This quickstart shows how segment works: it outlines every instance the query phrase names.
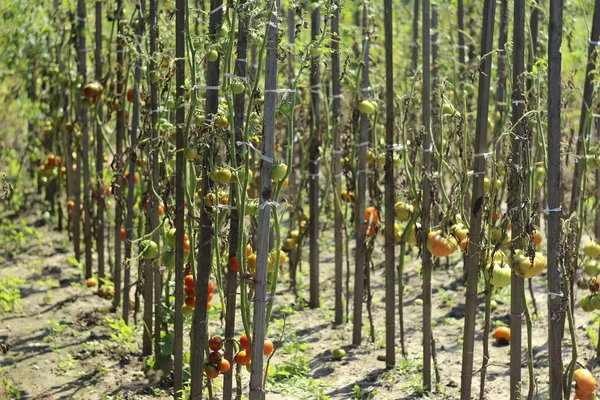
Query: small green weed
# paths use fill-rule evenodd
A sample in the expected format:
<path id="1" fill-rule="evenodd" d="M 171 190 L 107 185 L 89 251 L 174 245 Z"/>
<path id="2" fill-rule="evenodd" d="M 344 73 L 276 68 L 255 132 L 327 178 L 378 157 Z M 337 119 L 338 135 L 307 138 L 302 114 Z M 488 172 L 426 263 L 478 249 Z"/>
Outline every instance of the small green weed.
<path id="1" fill-rule="evenodd" d="M 22 301 L 20 293 L 19 285 L 25 283 L 25 279 L 16 278 L 13 274 L 8 276 L 4 276 L 0 282 L 0 313 L 5 314 L 11 312 L 16 309 L 20 312 L 22 310 L 21 303 Z"/>

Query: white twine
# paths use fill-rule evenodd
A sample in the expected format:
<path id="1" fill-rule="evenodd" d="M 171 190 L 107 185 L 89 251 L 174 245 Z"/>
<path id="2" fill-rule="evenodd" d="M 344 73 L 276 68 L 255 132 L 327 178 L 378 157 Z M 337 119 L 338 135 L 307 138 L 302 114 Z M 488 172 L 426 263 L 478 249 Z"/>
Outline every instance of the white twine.
<path id="1" fill-rule="evenodd" d="M 197 90 L 205 90 L 209 91 L 213 90 L 219 90 L 220 88 L 220 86 L 216 86 L 198 85 L 194 85 L 192 88 L 192 89 Z"/>
<path id="2" fill-rule="evenodd" d="M 341 99 L 343 97 L 342 94 L 335 94 L 337 95 L 333 95 L 332 98 L 335 99 Z"/>
<path id="3" fill-rule="evenodd" d="M 319 176 L 318 172 L 317 174 L 309 174 L 310 179 L 317 179 Z"/>
<path id="4" fill-rule="evenodd" d="M 590 38 L 591 39 L 588 39 L 589 44 L 593 45 L 594 46 L 600 46 L 600 41 L 594 41 Z"/>
<path id="5" fill-rule="evenodd" d="M 392 152 L 401 151 L 405 149 L 404 145 L 400 144 L 394 144 L 387 147 L 387 149 L 388 152 Z"/>
<path id="6" fill-rule="evenodd" d="M 430 147 L 426 149 L 423 149 L 423 152 L 428 153 L 432 152 L 433 150 L 433 145 L 430 145 Z"/>
<path id="7" fill-rule="evenodd" d="M 481 157 L 485 158 L 486 159 L 495 153 L 491 152 L 487 152 L 485 153 L 478 153 L 474 154 L 474 158 Z"/>
<path id="8" fill-rule="evenodd" d="M 371 91 L 374 89 L 370 86 L 366 87 L 361 88 L 361 92 L 366 92 Z"/>
<path id="9" fill-rule="evenodd" d="M 547 215 L 552 212 L 561 212 L 561 206 L 560 206 L 556 208 L 550 209 L 549 206 L 545 206 L 547 207 L 543 210 L 546 215 L 547 213 Z"/>
<path id="10" fill-rule="evenodd" d="M 224 73 L 224 77 L 234 78 L 235 79 L 239 79 L 243 81 L 246 81 L 247 79 L 247 77 L 243 76 L 238 76 L 234 74 L 226 73 Z"/>
<path id="11" fill-rule="evenodd" d="M 466 45 L 455 45 L 454 47 L 460 49 L 467 50 L 470 48 Z"/>
<path id="12" fill-rule="evenodd" d="M 209 12 L 209 15 L 211 15 L 219 11 L 224 8 L 225 8 L 226 4 L 225 2 L 223 3 L 219 6 L 213 9 Z"/>
<path id="13" fill-rule="evenodd" d="M 216 208 L 221 209 L 225 209 L 234 210 L 238 208 L 234 205 L 221 204 L 217 204 L 216 207 Z"/>
<path id="14" fill-rule="evenodd" d="M 259 154 L 261 159 L 264 161 L 271 163 L 273 163 L 274 159 L 265 155 L 251 143 L 248 142 L 238 141 L 236 143 L 238 146 L 245 145 L 249 147 Z"/>
<path id="15" fill-rule="evenodd" d="M 356 145 L 356 147 L 360 147 L 367 146 L 370 144 L 368 143 L 370 142 L 367 141 L 363 142 L 359 144 Z"/>
<path id="16" fill-rule="evenodd" d="M 244 63 L 247 63 L 247 59 L 246 58 L 242 59 L 241 58 L 237 58 L 236 61 Z"/>
<path id="17" fill-rule="evenodd" d="M 261 204 L 260 204 L 259 208 L 262 209 L 263 209 L 268 206 L 278 207 L 279 205 L 279 203 L 275 201 L 266 201 Z"/>
<path id="18" fill-rule="evenodd" d="M 550 292 L 549 290 L 548 295 L 551 299 L 562 298 L 564 297 L 564 294 L 561 290 L 560 293 L 558 293 Z"/>
<path id="19" fill-rule="evenodd" d="M 263 92 L 268 93 L 294 93 L 297 91 L 294 89 L 267 89 Z"/>
<path id="20" fill-rule="evenodd" d="M 525 104 L 525 100 L 513 100 L 512 103 L 514 105 L 518 105 L 523 104 L 523 105 Z"/>

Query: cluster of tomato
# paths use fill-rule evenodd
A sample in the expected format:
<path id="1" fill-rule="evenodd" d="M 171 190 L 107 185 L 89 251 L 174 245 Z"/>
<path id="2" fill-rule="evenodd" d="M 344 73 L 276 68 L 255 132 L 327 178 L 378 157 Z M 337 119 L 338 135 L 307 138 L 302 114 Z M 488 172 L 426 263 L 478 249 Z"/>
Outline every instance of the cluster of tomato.
<path id="1" fill-rule="evenodd" d="M 162 254 L 161 259 L 162 264 L 168 269 L 172 272 L 174 270 L 176 261 L 175 257 L 176 237 L 176 232 L 175 228 L 172 228 L 166 232 L 164 239 L 165 247 Z M 184 260 L 187 260 L 191 247 L 188 235 L 184 233 Z M 122 234 L 122 240 L 123 238 L 123 232 Z"/>
<path id="2" fill-rule="evenodd" d="M 248 369 L 251 364 L 252 354 L 249 341 L 246 334 L 242 334 L 239 339 L 240 349 L 234 358 L 235 362 L 242 366 L 247 366 Z M 273 352 L 274 346 L 273 342 L 269 339 L 265 339 L 263 347 L 263 355 L 268 356 Z"/>
<path id="3" fill-rule="evenodd" d="M 595 394 L 596 390 L 596 383 L 595 379 L 588 369 L 584 368 L 579 368 L 581 369 L 576 370 L 573 377 L 576 384 L 576 388 L 574 400 L 595 400 L 596 398 Z"/>
<path id="4" fill-rule="evenodd" d="M 586 259 L 584 263 L 584 273 L 578 281 L 577 286 L 581 289 L 589 289 L 590 293 L 583 296 L 580 301 L 580 305 L 584 311 L 589 312 L 596 309 L 600 311 L 600 296 L 598 293 L 600 290 L 600 280 L 597 275 L 600 275 L 600 265 L 597 259 L 600 255 L 600 245 L 594 242 L 588 242 L 583 248 Z"/>
<path id="5" fill-rule="evenodd" d="M 410 221 L 414 210 L 414 206 L 400 201 L 394 205 L 394 210 L 395 216 L 401 223 L 394 223 L 394 231 L 395 243 L 398 245 L 402 244 L 402 237 L 407 227 L 406 223 Z M 413 246 L 417 244 L 415 228 L 420 229 L 420 223 L 412 223 L 408 228 L 404 243 Z M 381 232 L 384 237 L 385 235 L 385 228 L 382 228 Z"/>
<path id="6" fill-rule="evenodd" d="M 182 307 L 182 313 L 185 317 L 189 317 L 192 315 L 196 305 L 196 297 L 194 277 L 191 275 L 187 275 L 184 279 L 184 290 L 186 297 L 184 301 L 184 305 Z M 208 285 L 207 312 L 212 308 L 212 302 L 213 294 L 215 287 L 214 283 L 211 281 L 209 281 Z"/>
<path id="7" fill-rule="evenodd" d="M 59 167 L 62 161 L 60 156 L 55 156 L 51 153 L 47 158 L 46 162 L 39 167 L 39 173 L 44 177 L 49 177 L 55 172 L 57 167 Z M 61 171 L 64 169 L 64 173 L 66 173 L 66 169 L 62 166 Z"/>
<path id="8" fill-rule="evenodd" d="M 230 370 L 231 365 L 229 361 L 223 357 L 220 351 L 223 347 L 224 343 L 221 337 L 217 336 L 213 336 L 208 340 L 208 345 L 211 350 L 208 357 L 207 361 L 203 364 L 203 370 L 207 377 L 211 379 L 215 378 L 220 374 L 224 374 Z"/>

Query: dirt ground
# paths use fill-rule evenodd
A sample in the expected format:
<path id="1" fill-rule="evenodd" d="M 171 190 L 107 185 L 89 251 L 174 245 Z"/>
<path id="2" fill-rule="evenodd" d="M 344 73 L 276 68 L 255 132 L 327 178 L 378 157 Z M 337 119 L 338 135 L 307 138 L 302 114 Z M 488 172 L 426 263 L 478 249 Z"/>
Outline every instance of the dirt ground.
<path id="1" fill-rule="evenodd" d="M 8 352 L 0 354 L 0 376 L 20 391 L 22 399 L 171 399 L 168 384 L 159 384 L 156 375 L 142 372 L 143 360 L 140 355 L 140 323 L 128 342 L 134 346 L 132 351 L 110 337 L 117 332 L 106 324 L 105 317 L 119 318 L 109 313 L 110 301 L 94 295 L 96 289 L 84 287 L 80 269 L 67 260 L 73 250 L 64 232 L 57 232 L 35 209 L 25 216 L 28 226 L 35 226 L 39 234 L 29 240 L 26 249 L 6 259 L 0 266 L 0 278 L 13 275 L 26 281 L 20 285 L 23 309 L 0 316 L 0 344 L 8 345 Z M 369 325 L 365 306 L 363 320 L 363 345 L 357 348 L 351 347 L 352 324 L 333 326 L 333 257 L 331 233 L 327 233 L 323 239 L 320 276 L 321 282 L 321 309 L 310 310 L 291 294 L 285 275 L 274 305 L 274 321 L 269 332 L 277 347 L 269 372 L 277 378 L 266 385 L 268 399 L 407 399 L 419 397 L 421 391 L 422 345 L 422 306 L 419 298 L 421 282 L 414 256 L 406 259 L 404 300 L 406 360 L 400 363 L 400 341 L 397 333 L 397 367 L 389 371 L 378 357 L 384 355 L 385 320 L 383 253 L 380 238 L 374 253 L 375 265 L 372 277 L 375 342 L 369 341 Z M 459 395 L 464 309 L 464 287 L 462 283 L 462 262 L 457 255 L 434 270 L 433 293 L 433 327 L 440 378 L 439 383 L 429 399 L 457 399 Z M 547 314 L 545 274 L 533 281 L 538 314 L 533 327 L 533 356 L 538 399 L 548 399 Z M 485 392 L 487 399 L 508 399 L 509 348 L 491 345 Z M 592 325 L 598 313 L 585 314 L 577 304 L 575 317 L 579 359 L 597 374 L 600 370 L 594 363 L 595 352 L 587 330 L 598 331 L 598 327 Z M 492 323 L 509 323 L 509 290 L 505 289 L 493 295 L 499 306 L 492 314 Z M 476 329 L 475 372 L 481 367 L 484 300 L 480 295 Z M 209 334 L 223 334 L 223 327 L 217 317 L 210 321 Z M 348 353 L 342 361 L 332 361 L 332 350 L 343 347 Z M 564 361 L 569 362 L 571 351 L 569 336 L 565 330 Z M 242 369 L 243 391 L 246 396 L 249 373 Z M 473 394 L 478 395 L 480 377 L 478 373 L 473 380 Z M 220 394 L 221 377 L 213 382 L 214 395 Z M 523 364 L 523 393 L 526 393 L 528 372 Z M 215 296 L 212 317 L 219 314 L 219 298 Z M 300 299 L 308 295 L 308 286 L 305 282 L 300 288 Z M 285 330 L 282 335 L 282 319 L 285 314 Z M 302 274 L 308 275 L 306 262 Z M 288 376 L 281 371 L 296 371 Z M 525 329 L 522 343 L 526 345 Z"/>

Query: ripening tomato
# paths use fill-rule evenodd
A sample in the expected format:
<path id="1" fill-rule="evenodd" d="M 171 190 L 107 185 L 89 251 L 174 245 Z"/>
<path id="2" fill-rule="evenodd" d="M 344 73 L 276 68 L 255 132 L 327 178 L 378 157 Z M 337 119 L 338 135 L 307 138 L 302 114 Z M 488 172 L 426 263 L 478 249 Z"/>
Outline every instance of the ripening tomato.
<path id="1" fill-rule="evenodd" d="M 187 318 L 193 315 L 194 308 L 188 307 L 185 303 L 182 307 L 181 312 L 182 310 L 182 315 Z"/>
<path id="2" fill-rule="evenodd" d="M 256 272 L 257 259 L 257 255 L 254 253 L 247 257 L 248 268 L 252 273 Z"/>
<path id="3" fill-rule="evenodd" d="M 230 367 L 230 363 L 228 360 L 224 359 L 222 359 L 218 366 L 219 368 L 220 373 L 224 374 L 225 373 L 229 371 Z"/>
<path id="4" fill-rule="evenodd" d="M 121 241 L 124 242 L 126 237 L 126 232 L 125 228 L 121 228 L 120 230 L 121 236 Z"/>
<path id="5" fill-rule="evenodd" d="M 274 345 L 272 341 L 267 339 L 264 342 L 264 355 L 267 356 L 271 354 L 274 348 Z"/>
<path id="6" fill-rule="evenodd" d="M 194 297 L 195 295 L 195 289 L 196 288 L 192 287 L 185 286 L 184 289 L 184 293 L 189 297 Z"/>
<path id="7" fill-rule="evenodd" d="M 195 308 L 196 302 L 196 298 L 194 297 L 186 297 L 185 300 L 185 305 L 186 305 L 191 308 Z"/>
<path id="8" fill-rule="evenodd" d="M 204 372 L 206 376 L 210 379 L 215 379 L 219 374 L 219 369 L 215 366 L 210 363 L 205 363 L 203 367 Z"/>
<path id="9" fill-rule="evenodd" d="M 208 284 L 208 293 L 211 294 L 213 293 L 215 288 L 215 284 L 211 281 L 209 281 Z"/>
<path id="10" fill-rule="evenodd" d="M 237 353 L 236 357 L 236 361 L 239 365 L 244 366 L 248 365 L 251 361 L 251 356 L 245 350 L 241 350 Z"/>
<path id="11" fill-rule="evenodd" d="M 248 339 L 246 334 L 245 333 L 240 336 L 240 340 L 239 340 L 241 348 L 242 348 L 247 351 L 251 350 L 250 349 L 250 347 Z"/>
<path id="12" fill-rule="evenodd" d="M 591 393 L 595 392 L 596 388 L 596 383 L 595 379 L 589 370 L 585 368 L 581 368 L 576 370 L 573 376 L 575 382 L 578 389 L 585 393 Z"/>
<path id="13" fill-rule="evenodd" d="M 188 275 L 184 277 L 185 286 L 187 287 L 194 288 L 194 278 L 192 275 Z"/>
<path id="14" fill-rule="evenodd" d="M 409 221 L 414 210 L 413 206 L 407 203 L 401 202 L 397 202 L 394 206 L 395 215 L 399 220 L 404 222 Z"/>
<path id="15" fill-rule="evenodd" d="M 364 114 L 369 115 L 373 114 L 376 110 L 376 109 L 375 105 L 371 102 L 367 100 L 364 100 L 359 103 L 358 108 L 359 112 Z"/>
<path id="16" fill-rule="evenodd" d="M 219 336 L 214 336 L 209 339 L 208 344 L 209 348 L 214 351 L 218 351 L 222 349 L 224 344 L 222 338 Z"/>
<path id="17" fill-rule="evenodd" d="M 221 362 L 222 357 L 220 352 L 218 351 L 213 351 L 209 353 L 208 358 L 208 359 L 212 364 L 216 365 Z"/>
<path id="18" fill-rule="evenodd" d="M 127 90 L 127 95 L 126 93 L 127 101 L 131 103 L 134 101 L 134 89 L 133 87 L 129 87 Z"/>
<path id="19" fill-rule="evenodd" d="M 428 235 L 427 244 L 427 248 L 431 253 L 433 255 L 437 257 L 444 257 L 454 253 L 458 245 L 454 236 L 448 235 L 442 236 L 441 231 L 430 231 Z"/>
<path id="20" fill-rule="evenodd" d="M 510 328 L 509 328 L 505 326 L 502 326 L 497 328 L 494 332 L 494 338 L 498 345 L 507 345 L 510 343 L 510 339 L 511 335 L 510 332 Z"/>
<path id="21" fill-rule="evenodd" d="M 234 271 L 236 272 L 239 271 L 239 265 L 238 261 L 237 256 L 234 256 L 230 259 L 229 264 L 230 268 Z"/>

